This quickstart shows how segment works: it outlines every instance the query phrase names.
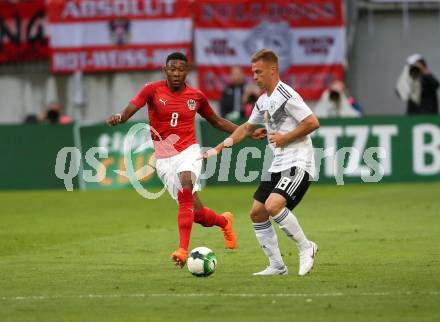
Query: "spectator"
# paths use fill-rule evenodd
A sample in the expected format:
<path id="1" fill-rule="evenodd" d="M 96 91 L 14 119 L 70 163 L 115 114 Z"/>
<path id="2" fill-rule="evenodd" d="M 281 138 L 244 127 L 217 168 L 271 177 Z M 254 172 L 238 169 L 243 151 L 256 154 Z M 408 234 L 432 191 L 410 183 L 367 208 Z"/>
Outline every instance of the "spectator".
<path id="1" fill-rule="evenodd" d="M 37 124 L 39 121 L 38 117 L 36 116 L 38 115 L 33 114 L 30 114 L 26 115 L 24 120 L 24 124 Z"/>
<path id="2" fill-rule="evenodd" d="M 342 81 L 335 81 L 330 85 L 329 89 L 325 90 L 315 108 L 315 113 L 317 117 L 322 118 L 352 117 L 361 117 L 361 108 L 359 104 L 355 101 L 353 97 L 348 97 L 346 92 L 345 85 Z"/>
<path id="3" fill-rule="evenodd" d="M 47 108 L 43 116 L 43 122 L 51 124 L 59 124 L 63 125 L 67 124 L 71 122 L 70 118 L 66 115 L 62 115 L 62 107 L 59 103 L 53 102 L 52 102 L 47 105 Z"/>
<path id="4" fill-rule="evenodd" d="M 242 97 L 244 92 L 245 82 L 245 77 L 242 68 L 237 66 L 231 68 L 229 82 L 228 86 L 224 89 L 222 95 L 220 103 L 220 112 L 221 116 L 230 119 L 237 119 L 244 116 L 244 112 L 242 106 Z"/>
<path id="5" fill-rule="evenodd" d="M 402 100 L 407 102 L 407 114 L 411 115 L 418 114 L 438 114 L 438 105 L 437 90 L 439 86 L 438 80 L 432 75 L 427 66 L 425 59 L 419 54 L 414 54 L 407 58 L 406 65 L 405 65 L 396 85 L 396 90 L 398 95 Z"/>

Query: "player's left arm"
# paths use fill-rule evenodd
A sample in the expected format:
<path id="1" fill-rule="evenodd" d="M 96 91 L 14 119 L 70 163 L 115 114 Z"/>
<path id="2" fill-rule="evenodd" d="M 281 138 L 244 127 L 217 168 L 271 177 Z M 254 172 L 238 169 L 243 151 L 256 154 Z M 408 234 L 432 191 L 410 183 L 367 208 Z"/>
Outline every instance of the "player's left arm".
<path id="1" fill-rule="evenodd" d="M 253 132 L 255 132 L 257 125 L 249 123 L 250 122 L 246 122 L 237 127 L 237 128 L 232 134 L 221 143 L 215 147 L 203 153 L 202 158 L 208 158 L 218 154 L 225 148 L 231 147 L 233 144 L 237 144 L 243 140 L 247 137 L 251 136 Z"/>
<path id="2" fill-rule="evenodd" d="M 201 104 L 198 113 L 210 123 L 214 127 L 224 132 L 229 133 L 233 133 L 239 126 L 226 119 L 216 114 L 210 105 L 207 98 L 203 93 L 199 93 L 201 94 Z M 255 140 L 262 139 L 266 137 L 266 130 L 263 128 L 253 130 L 255 131 L 249 136 Z"/>
<path id="3" fill-rule="evenodd" d="M 238 127 L 239 126 L 235 124 L 226 119 L 223 118 L 219 116 L 218 116 L 215 112 L 205 119 L 212 125 L 212 126 L 222 131 L 229 133 L 233 133 Z M 258 129 L 254 129 L 250 136 L 252 139 L 257 140 L 262 139 L 266 137 L 266 129 L 264 128 L 256 128 Z"/>
<path id="4" fill-rule="evenodd" d="M 214 112 L 208 116 L 204 118 L 214 127 L 224 132 L 231 133 L 233 133 L 238 126 L 238 125 L 235 124 L 226 119 L 221 117 Z"/>
<path id="5" fill-rule="evenodd" d="M 319 121 L 313 113 L 303 119 L 294 130 L 286 133 L 274 132 L 270 133 L 269 138 L 269 142 L 276 147 L 282 147 L 300 138 L 304 137 L 320 127 Z"/>

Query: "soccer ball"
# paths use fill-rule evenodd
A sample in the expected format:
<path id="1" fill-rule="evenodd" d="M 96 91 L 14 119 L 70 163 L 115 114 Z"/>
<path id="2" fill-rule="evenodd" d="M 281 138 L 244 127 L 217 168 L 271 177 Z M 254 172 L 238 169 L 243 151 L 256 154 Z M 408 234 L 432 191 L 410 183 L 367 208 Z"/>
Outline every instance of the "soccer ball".
<path id="1" fill-rule="evenodd" d="M 217 259 L 215 253 L 210 249 L 206 247 L 197 247 L 191 251 L 188 257 L 187 265 L 188 269 L 193 275 L 198 276 L 208 276 L 212 274 L 215 270 L 217 266 Z"/>

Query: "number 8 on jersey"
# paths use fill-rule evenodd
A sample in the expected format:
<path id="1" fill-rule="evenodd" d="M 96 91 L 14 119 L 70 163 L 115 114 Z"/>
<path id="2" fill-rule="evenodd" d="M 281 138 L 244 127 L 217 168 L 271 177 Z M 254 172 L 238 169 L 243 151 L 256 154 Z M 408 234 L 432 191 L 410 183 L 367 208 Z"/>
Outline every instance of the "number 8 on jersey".
<path id="1" fill-rule="evenodd" d="M 173 112 L 171 115 L 170 126 L 172 127 L 176 127 L 177 125 L 179 114 L 177 112 Z"/>

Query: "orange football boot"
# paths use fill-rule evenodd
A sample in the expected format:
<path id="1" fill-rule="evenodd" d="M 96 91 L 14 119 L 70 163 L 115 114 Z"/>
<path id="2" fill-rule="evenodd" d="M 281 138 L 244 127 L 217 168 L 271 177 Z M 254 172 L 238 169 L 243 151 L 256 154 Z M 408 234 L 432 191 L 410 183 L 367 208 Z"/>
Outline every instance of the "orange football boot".
<path id="1" fill-rule="evenodd" d="M 222 228 L 224 236 L 224 241 L 228 249 L 234 249 L 236 246 L 236 235 L 233 229 L 233 214 L 229 212 L 226 212 L 221 215 L 227 220 L 227 225 L 223 228 Z"/>
<path id="2" fill-rule="evenodd" d="M 188 256 L 188 250 L 181 248 L 180 248 L 171 254 L 172 261 L 173 260 L 175 263 L 175 265 L 181 267 L 179 268 L 183 268 L 186 263 Z"/>

